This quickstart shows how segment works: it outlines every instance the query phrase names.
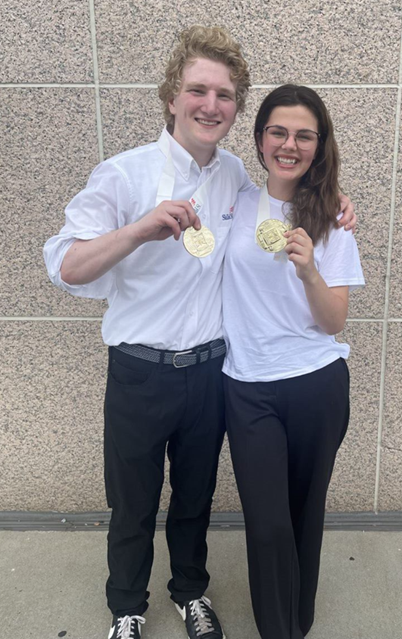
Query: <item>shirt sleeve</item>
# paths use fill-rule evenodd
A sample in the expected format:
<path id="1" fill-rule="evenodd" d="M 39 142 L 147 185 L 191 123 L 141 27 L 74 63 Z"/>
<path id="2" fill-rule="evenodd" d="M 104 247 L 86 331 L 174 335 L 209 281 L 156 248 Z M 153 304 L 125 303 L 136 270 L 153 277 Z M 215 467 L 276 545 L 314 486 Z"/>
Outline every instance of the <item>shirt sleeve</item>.
<path id="1" fill-rule="evenodd" d="M 242 173 L 242 181 L 241 185 L 239 189 L 239 192 L 253 191 L 257 188 L 255 184 L 250 178 L 242 162 L 241 161 Z"/>
<path id="2" fill-rule="evenodd" d="M 324 250 L 322 255 L 318 262 L 318 268 L 319 272 L 329 287 L 345 286 L 349 286 L 351 291 L 361 287 L 365 285 L 357 244 L 354 236 L 351 231 L 345 231 L 343 227 L 331 229 L 328 241 L 324 246 Z"/>
<path id="3" fill-rule="evenodd" d="M 70 285 L 63 281 L 60 274 L 61 265 L 67 251 L 77 239 L 84 240 L 93 239 L 123 226 L 126 222 L 129 210 L 129 193 L 125 175 L 113 164 L 109 162 L 104 162 L 94 169 L 85 188 L 73 198 L 66 208 L 65 213 L 65 224 L 59 233 L 47 241 L 44 247 L 44 257 L 47 270 L 51 281 L 57 286 L 75 296 L 99 299 L 107 298 L 114 283 L 114 269 L 110 270 L 95 281 L 82 285 Z"/>

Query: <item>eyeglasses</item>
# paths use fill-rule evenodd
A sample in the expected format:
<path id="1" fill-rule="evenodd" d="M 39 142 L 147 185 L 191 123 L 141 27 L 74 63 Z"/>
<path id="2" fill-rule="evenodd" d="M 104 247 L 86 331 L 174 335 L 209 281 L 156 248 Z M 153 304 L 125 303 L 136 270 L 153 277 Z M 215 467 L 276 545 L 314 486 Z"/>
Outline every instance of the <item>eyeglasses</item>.
<path id="1" fill-rule="evenodd" d="M 290 132 L 284 127 L 276 125 L 265 126 L 263 130 L 266 134 L 270 143 L 275 146 L 282 146 L 288 140 L 290 133 L 294 134 L 294 138 L 299 149 L 304 150 L 310 150 L 314 148 L 320 140 L 320 134 L 314 131 L 307 129 L 302 129 L 296 132 Z"/>

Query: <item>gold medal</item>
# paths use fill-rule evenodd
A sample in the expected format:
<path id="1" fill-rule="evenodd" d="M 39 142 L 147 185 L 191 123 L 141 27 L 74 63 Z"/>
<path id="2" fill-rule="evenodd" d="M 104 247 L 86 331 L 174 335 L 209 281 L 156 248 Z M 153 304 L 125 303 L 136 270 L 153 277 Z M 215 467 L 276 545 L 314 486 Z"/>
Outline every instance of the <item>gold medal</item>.
<path id="1" fill-rule="evenodd" d="M 183 244 L 187 251 L 192 255 L 200 258 L 208 256 L 214 250 L 215 244 L 215 240 L 212 232 L 206 226 L 201 226 L 201 229 L 197 231 L 192 227 L 187 228 L 183 235 Z"/>
<path id="2" fill-rule="evenodd" d="M 266 252 L 275 253 L 279 252 L 284 249 L 287 244 L 287 239 L 282 235 L 287 231 L 291 230 L 291 225 L 286 224 L 276 219 L 265 219 L 258 227 L 256 233 L 257 244 Z"/>

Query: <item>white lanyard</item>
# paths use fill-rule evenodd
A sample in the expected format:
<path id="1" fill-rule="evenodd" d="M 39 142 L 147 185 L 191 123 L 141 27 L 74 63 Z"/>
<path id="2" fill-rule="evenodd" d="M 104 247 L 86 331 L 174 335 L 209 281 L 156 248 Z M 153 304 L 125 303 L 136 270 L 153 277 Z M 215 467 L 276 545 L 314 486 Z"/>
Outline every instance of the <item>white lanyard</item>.
<path id="1" fill-rule="evenodd" d="M 256 220 L 255 237 L 255 241 L 258 245 L 257 238 L 257 230 L 261 223 L 266 220 L 270 218 L 270 204 L 268 191 L 266 182 L 262 188 L 261 187 L 259 199 L 257 218 Z"/>
<path id="2" fill-rule="evenodd" d="M 172 200 L 175 181 L 175 171 L 171 153 L 168 140 L 165 136 L 162 136 L 158 142 L 160 149 L 167 159 L 159 182 L 155 203 L 155 207 L 165 200 Z M 210 175 L 207 179 L 193 194 L 189 200 L 196 214 L 198 214 L 207 198 L 211 180 L 214 174 L 212 171 Z"/>
<path id="3" fill-rule="evenodd" d="M 270 206 L 269 195 L 266 182 L 260 191 L 255 231 L 255 243 L 258 244 L 257 237 L 257 230 L 260 225 L 263 221 L 271 219 L 270 210 Z M 286 262 L 288 259 L 288 254 L 283 250 L 274 254 L 274 260 Z"/>

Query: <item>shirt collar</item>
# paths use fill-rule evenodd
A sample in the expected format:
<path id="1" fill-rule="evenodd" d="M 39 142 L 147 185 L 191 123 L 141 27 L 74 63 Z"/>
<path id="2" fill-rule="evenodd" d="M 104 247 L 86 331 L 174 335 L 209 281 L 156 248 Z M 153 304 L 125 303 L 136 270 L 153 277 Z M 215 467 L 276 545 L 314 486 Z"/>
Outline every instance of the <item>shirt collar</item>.
<path id="1" fill-rule="evenodd" d="M 179 171 L 185 180 L 188 181 L 192 170 L 196 170 L 200 174 L 200 170 L 196 162 L 189 152 L 184 149 L 170 134 L 165 126 L 162 132 L 160 139 L 163 147 L 167 147 L 166 142 L 168 143 L 173 162 L 175 169 Z M 203 169 L 212 169 L 214 166 L 217 170 L 220 165 L 220 160 L 219 149 L 216 148 L 208 164 Z"/>

